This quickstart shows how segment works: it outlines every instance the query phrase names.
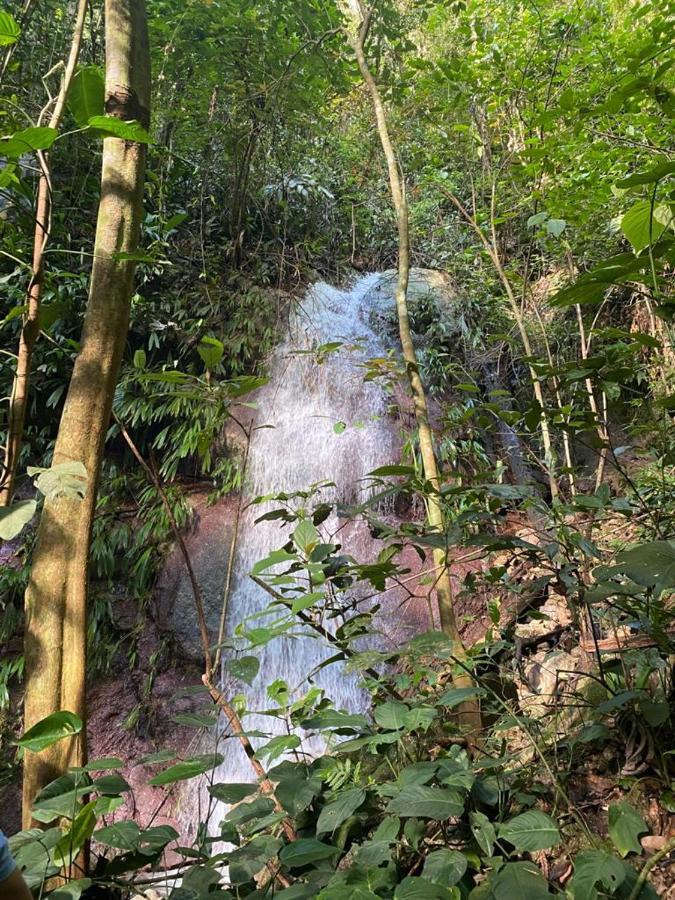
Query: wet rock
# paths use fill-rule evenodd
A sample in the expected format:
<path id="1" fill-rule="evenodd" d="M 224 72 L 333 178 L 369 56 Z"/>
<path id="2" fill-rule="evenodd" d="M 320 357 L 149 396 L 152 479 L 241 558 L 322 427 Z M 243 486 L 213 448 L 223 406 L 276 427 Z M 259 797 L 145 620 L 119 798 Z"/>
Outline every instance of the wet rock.
<path id="1" fill-rule="evenodd" d="M 195 511 L 193 527 L 185 539 L 188 552 L 203 598 L 207 629 L 214 644 L 218 635 L 238 501 L 236 497 L 228 497 L 208 506 L 206 494 L 190 499 Z M 194 593 L 181 550 L 176 545 L 167 557 L 156 586 L 158 618 L 161 625 L 174 633 L 181 652 L 190 659 L 201 660 L 203 653 L 195 608 Z"/>

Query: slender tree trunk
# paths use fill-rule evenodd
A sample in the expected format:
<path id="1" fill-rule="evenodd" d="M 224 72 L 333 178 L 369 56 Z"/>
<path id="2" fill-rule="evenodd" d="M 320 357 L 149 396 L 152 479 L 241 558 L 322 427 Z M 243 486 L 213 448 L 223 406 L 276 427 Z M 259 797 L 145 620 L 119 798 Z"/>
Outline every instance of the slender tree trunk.
<path id="1" fill-rule="evenodd" d="M 420 374 L 410 326 L 407 299 L 410 265 L 409 219 L 405 188 L 390 136 L 386 114 L 379 90 L 366 59 L 364 46 L 369 27 L 372 10 L 367 10 L 359 3 L 362 18 L 357 29 L 347 30 L 362 77 L 371 97 L 378 133 L 387 165 L 391 194 L 397 220 L 398 238 L 398 269 L 395 297 L 401 344 L 413 401 L 424 475 L 431 486 L 431 491 L 426 498 L 427 519 L 431 529 L 441 534 L 445 532 L 444 514 L 440 496 L 440 480 L 425 390 Z M 454 607 L 454 594 L 445 549 L 438 548 L 433 551 L 433 560 L 438 573 L 435 584 L 441 629 L 452 640 L 454 655 L 461 664 L 468 658 L 457 624 Z M 480 715 L 477 703 L 464 704 L 460 712 L 462 721 L 470 726 L 474 732 L 480 727 Z M 472 682 L 467 671 L 453 678 L 453 683 L 458 686 L 469 686 Z"/>
<path id="2" fill-rule="evenodd" d="M 504 288 L 521 340 L 525 354 L 529 357 L 533 356 L 532 348 L 521 310 L 510 281 L 502 264 L 497 243 L 494 221 L 494 184 L 491 206 L 491 219 L 492 241 L 488 240 L 477 221 L 452 192 L 444 189 L 445 194 L 472 228 L 484 246 L 495 268 Z M 528 365 L 534 396 L 541 410 L 539 423 L 545 463 L 551 495 L 555 500 L 559 495 L 559 488 L 555 472 L 555 462 L 550 428 L 541 381 L 533 367 Z"/>
<path id="3" fill-rule="evenodd" d="M 27 307 L 20 336 L 16 368 L 9 407 L 7 436 L 2 479 L 0 486 L 0 506 L 7 506 L 11 502 L 15 487 L 19 458 L 23 441 L 27 405 L 32 355 L 40 330 L 39 322 L 40 304 L 45 272 L 44 257 L 50 234 L 51 206 L 51 184 L 48 158 L 46 154 L 38 153 L 40 168 L 37 192 L 32 270 L 32 275 L 26 298 Z M 85 21 L 89 0 L 79 0 L 75 25 L 69 54 L 60 88 L 49 122 L 49 127 L 58 130 L 62 120 L 65 106 L 80 52 Z"/>
<path id="4" fill-rule="evenodd" d="M 119 259 L 137 250 L 141 222 L 146 150 L 144 145 L 111 137 L 104 139 L 101 194 L 89 296 L 82 337 L 62 415 L 54 453 L 54 464 L 77 460 L 84 465 L 89 480 L 83 501 L 65 497 L 45 502 L 37 537 L 30 583 L 26 595 L 26 687 L 25 714 L 26 728 L 58 709 L 74 711 L 86 721 L 85 695 L 88 557 L 101 463 L 114 393 L 127 334 L 135 265 L 131 259 Z M 106 0 L 106 114 L 149 126 L 150 65 L 145 0 Z M 24 760 L 23 823 L 30 823 L 30 806 L 38 789 L 72 765 L 82 764 L 86 750 L 83 737 L 60 743 L 40 754 L 28 753 Z"/>

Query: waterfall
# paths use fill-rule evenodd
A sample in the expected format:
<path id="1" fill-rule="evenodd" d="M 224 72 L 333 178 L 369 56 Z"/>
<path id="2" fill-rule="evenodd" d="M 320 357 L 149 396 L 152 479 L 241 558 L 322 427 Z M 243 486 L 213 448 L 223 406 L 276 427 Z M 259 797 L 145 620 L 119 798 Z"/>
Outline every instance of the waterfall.
<path id="1" fill-rule="evenodd" d="M 322 491 L 320 501 L 352 503 L 366 496 L 363 477 L 373 469 L 397 460 L 400 450 L 399 428 L 387 413 L 388 397 L 380 384 L 364 381 L 363 361 L 387 353 L 373 326 L 374 307 L 391 304 L 391 294 L 382 290 L 383 275 L 369 275 L 360 279 L 351 290 L 342 291 L 321 282 L 310 289 L 294 314 L 287 339 L 273 357 L 269 383 L 258 392 L 248 456 L 245 491 L 247 498 L 307 489 L 311 484 L 330 480 L 335 485 Z M 227 611 L 226 635 L 232 636 L 238 623 L 267 607 L 271 599 L 249 576 L 254 564 L 288 541 L 289 526 L 273 521 L 254 522 L 264 513 L 279 506 L 273 502 L 247 507 L 241 518 Z M 306 677 L 333 652 L 313 636 L 296 638 L 280 637 L 254 651 L 260 660 L 260 670 L 251 687 L 245 689 L 248 710 L 262 710 L 273 706 L 265 691 L 272 680 L 284 679 L 291 690 L 307 689 Z M 354 711 L 364 706 L 357 676 L 346 674 L 341 664 L 334 663 L 319 671 L 314 681 L 338 707 Z M 221 749 L 227 759 L 217 774 L 217 781 L 252 781 L 251 766 L 238 742 L 229 738 Z M 351 525 L 339 531 L 342 551 L 363 560 L 371 552 L 372 540 L 367 529 Z M 283 724 L 274 718 L 252 713 L 244 718 L 244 729 L 278 734 Z M 336 340 L 346 345 L 319 362 L 314 353 L 301 353 Z M 227 658 L 224 662 L 223 679 L 226 693 L 242 693 L 242 685 L 227 675 Z M 333 532 L 340 524 L 335 516 L 324 524 Z"/>

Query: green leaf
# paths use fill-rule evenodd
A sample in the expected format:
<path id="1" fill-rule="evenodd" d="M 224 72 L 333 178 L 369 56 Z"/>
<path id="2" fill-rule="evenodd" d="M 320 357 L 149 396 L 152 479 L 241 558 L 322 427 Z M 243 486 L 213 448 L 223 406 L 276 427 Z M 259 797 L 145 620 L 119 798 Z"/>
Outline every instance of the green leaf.
<path id="1" fill-rule="evenodd" d="M 377 706 L 374 711 L 374 718 L 377 724 L 381 727 L 390 730 L 399 730 L 404 727 L 406 715 L 409 713 L 409 707 L 404 703 L 397 701 L 389 701 Z"/>
<path id="2" fill-rule="evenodd" d="M 441 821 L 451 817 L 460 816 L 464 810 L 464 803 L 459 794 L 449 789 L 412 784 L 404 787 L 398 795 L 389 802 L 386 812 L 404 817 L 418 817 L 435 819 Z"/>
<path id="3" fill-rule="evenodd" d="M 93 791 L 93 786 L 87 774 L 73 770 L 46 785 L 38 794 L 33 803 L 32 815 L 35 820 L 47 824 L 57 818 L 74 819 L 81 808 L 80 803 L 81 798 Z"/>
<path id="4" fill-rule="evenodd" d="M 79 128 L 87 127 L 91 118 L 104 116 L 104 95 L 105 91 L 103 75 L 97 66 L 86 66 L 79 69 L 73 79 L 68 97 L 68 107 Z"/>
<path id="5" fill-rule="evenodd" d="M 209 754 L 195 757 L 178 763 L 161 772 L 149 780 L 148 784 L 154 786 L 160 786 L 174 783 L 201 775 L 216 768 L 222 764 L 224 757 L 220 754 Z"/>
<path id="6" fill-rule="evenodd" d="M 35 487 L 48 499 L 52 500 L 62 496 L 78 499 L 82 499 L 86 492 L 88 479 L 85 466 L 80 461 L 71 461 L 53 465 L 49 468 L 33 467 L 27 467 L 27 474 L 32 477 L 36 476 L 34 483 Z"/>
<path id="7" fill-rule="evenodd" d="M 597 900 L 598 894 L 595 886 L 599 884 L 606 888 L 609 894 L 614 895 L 617 889 L 625 879 L 625 872 L 624 865 L 614 856 L 602 850 L 590 850 L 579 853 L 574 859 L 574 875 L 570 883 L 573 900 Z"/>
<path id="8" fill-rule="evenodd" d="M 26 524 L 32 520 L 37 508 L 37 502 L 34 500 L 26 500 L 15 503 L 8 507 L 0 508 L 0 539 L 5 540 L 11 540 L 20 534 Z"/>
<path id="9" fill-rule="evenodd" d="M 636 203 L 622 218 L 620 227 L 624 235 L 632 246 L 636 254 L 639 253 L 651 244 L 654 244 L 672 222 L 672 212 L 666 204 L 657 204 L 652 211 L 652 202 L 645 200 Z"/>
<path id="10" fill-rule="evenodd" d="M 219 783 L 208 786 L 208 793 L 216 799 L 224 803 L 231 804 L 238 803 L 245 798 L 253 794 L 257 791 L 259 786 L 257 784 L 239 783 Z"/>
<path id="11" fill-rule="evenodd" d="M 102 828 L 94 832 L 94 838 L 100 843 L 104 845 L 125 851 L 132 851 L 136 849 L 140 838 L 140 829 L 136 822 L 129 820 L 123 820 Z"/>
<path id="12" fill-rule="evenodd" d="M 330 729 L 344 729 L 360 731 L 368 728 L 369 723 L 365 716 L 358 714 L 351 714 L 340 710 L 330 709 L 321 710 L 308 719 L 304 720 L 301 724 L 304 729 L 311 730 L 315 729 L 319 730 Z"/>
<path id="13" fill-rule="evenodd" d="M 666 590 L 675 587 L 675 543 L 670 541 L 657 541 L 652 543 L 642 544 L 618 554 L 614 565 L 607 570 L 609 574 L 624 574 L 637 584 L 653 589 L 657 597 Z"/>
<path id="14" fill-rule="evenodd" d="M 89 888 L 92 884 L 91 879 L 86 878 L 71 881 L 48 894 L 49 900 L 79 900 L 83 892 Z"/>
<path id="15" fill-rule="evenodd" d="M 479 688 L 475 687 L 467 687 L 463 688 L 452 688 L 442 694 L 437 702 L 441 705 L 450 708 L 454 708 L 467 701 L 483 696 L 485 692 Z"/>
<path id="16" fill-rule="evenodd" d="M 32 153 L 39 150 L 48 150 L 59 135 L 56 129 L 44 126 L 34 126 L 14 133 L 11 137 L 0 141 L 0 156 L 12 158 L 18 158 L 28 153 Z"/>
<path id="17" fill-rule="evenodd" d="M 434 883 L 424 877 L 408 876 L 401 881 L 394 893 L 394 900 L 453 900 L 456 896 L 459 900 L 459 895 L 445 887 Z"/>
<path id="18" fill-rule="evenodd" d="M 259 575 L 274 566 L 284 562 L 293 561 L 297 561 L 297 555 L 281 549 L 272 552 L 264 559 L 257 562 L 252 569 L 252 575 Z"/>
<path id="19" fill-rule="evenodd" d="M 630 803 L 624 800 L 610 806 L 608 820 L 610 837 L 614 845 L 623 858 L 632 852 L 642 854 L 642 848 L 638 839 L 639 835 L 649 831 L 643 819 Z"/>
<path id="20" fill-rule="evenodd" d="M 223 343 L 214 337 L 208 336 L 204 336 L 201 340 L 197 348 L 198 353 L 206 369 L 214 369 L 219 365 L 223 358 L 225 349 Z"/>
<path id="21" fill-rule="evenodd" d="M 139 122 L 133 120 L 129 121 L 124 121 L 113 116 L 97 115 L 89 118 L 88 123 L 88 127 L 99 136 L 106 137 L 115 137 L 124 140 L 140 143 L 151 144 L 151 139 L 148 133 Z"/>
<path id="22" fill-rule="evenodd" d="M 262 819 L 270 815 L 274 810 L 274 801 L 268 797 L 260 796 L 251 801 L 240 803 L 228 812 L 226 816 L 226 821 L 234 823 L 239 827 L 244 824 L 252 821 Z"/>
<path id="23" fill-rule="evenodd" d="M 524 900 L 546 900 L 551 896 L 548 883 L 541 873 L 537 866 L 530 862 L 515 862 L 506 864 L 493 876 L 488 881 L 495 900 L 515 900 L 520 897 Z"/>
<path id="24" fill-rule="evenodd" d="M 285 778 L 276 785 L 275 794 L 278 801 L 285 810 L 292 815 L 296 815 L 310 805 L 315 797 L 321 790 L 321 780 L 318 776 L 303 778 L 297 777 Z"/>
<path id="25" fill-rule="evenodd" d="M 74 713 L 67 711 L 59 711 L 48 716 L 33 726 L 16 742 L 19 747 L 34 752 L 39 752 L 66 738 L 70 738 L 81 733 L 83 728 L 82 720 Z"/>
<path id="26" fill-rule="evenodd" d="M 509 841 L 519 852 L 530 852 L 550 848 L 560 843 L 560 835 L 556 823 L 547 815 L 537 810 L 529 810 L 498 826 L 499 838 Z"/>
<path id="27" fill-rule="evenodd" d="M 320 541 L 320 536 L 313 522 L 309 519 L 304 519 L 298 524 L 293 533 L 293 539 L 297 547 L 306 555 L 310 554 Z"/>
<path id="28" fill-rule="evenodd" d="M 475 840 L 480 848 L 486 856 L 491 856 L 493 851 L 496 838 L 495 828 L 488 818 L 482 812 L 472 812 L 469 816 L 470 827 Z"/>
<path id="29" fill-rule="evenodd" d="M 540 212 L 530 216 L 527 220 L 526 227 L 529 228 L 534 228 L 545 223 L 548 218 L 548 213 L 544 211 L 540 211 Z"/>
<path id="30" fill-rule="evenodd" d="M 268 764 L 279 757 L 288 750 L 296 749 L 301 743 L 299 736 L 293 734 L 291 735 L 283 735 L 273 738 L 255 753 L 257 759 L 268 759 Z"/>
<path id="31" fill-rule="evenodd" d="M 546 224 L 546 228 L 547 232 L 557 238 L 559 238 L 567 227 L 567 222 L 562 219 L 549 219 Z"/>
<path id="32" fill-rule="evenodd" d="M 405 465 L 387 465 L 375 469 L 368 473 L 369 476 L 374 477 L 399 476 L 416 476 L 416 471 L 414 467 Z"/>
<path id="33" fill-rule="evenodd" d="M 316 829 L 317 835 L 333 832 L 357 810 L 364 802 L 366 798 L 366 792 L 362 788 L 356 787 L 341 791 L 337 798 L 322 809 L 317 822 Z"/>
<path id="34" fill-rule="evenodd" d="M 458 883 L 466 872 L 468 865 L 466 857 L 460 852 L 455 850 L 442 849 L 432 852 L 427 856 L 422 873 L 423 877 L 435 883 L 450 887 Z"/>
<path id="35" fill-rule="evenodd" d="M 337 421 L 339 422 L 334 423 L 333 428 L 334 433 L 341 434 L 345 431 L 347 427 L 346 423 L 342 421 Z"/>
<path id="36" fill-rule="evenodd" d="M 125 779 L 117 773 L 102 776 L 93 780 L 93 784 L 96 790 L 101 794 L 107 796 L 116 796 L 123 793 L 131 791 L 131 787 Z"/>
<path id="37" fill-rule="evenodd" d="M 117 757 L 105 757 L 101 758 L 95 758 L 82 767 L 82 771 L 89 772 L 102 771 L 123 768 L 124 764 L 123 760 Z"/>
<path id="38" fill-rule="evenodd" d="M 226 663 L 227 669 L 233 676 L 245 682 L 246 684 L 251 685 L 258 673 L 260 665 L 259 659 L 254 656 L 246 656 L 230 660 Z"/>
<path id="39" fill-rule="evenodd" d="M 9 838 L 10 849 L 17 865 L 22 872 L 25 880 L 30 888 L 41 890 L 45 879 L 58 872 L 57 868 L 51 860 L 51 850 L 61 838 L 62 834 L 61 829 L 54 827 L 46 830 L 37 828 L 21 832 Z"/>
<path id="40" fill-rule="evenodd" d="M 141 370 L 145 369 L 147 361 L 147 357 L 145 352 L 142 348 L 135 351 L 133 359 L 133 364 L 136 369 Z"/>
<path id="41" fill-rule="evenodd" d="M 70 866 L 86 842 L 91 836 L 95 828 L 97 819 L 95 809 L 96 801 L 91 801 L 84 806 L 73 821 L 71 827 L 63 836 L 54 849 L 53 856 L 55 864 L 62 868 Z"/>
<path id="42" fill-rule="evenodd" d="M 16 43 L 21 34 L 21 30 L 14 17 L 4 11 L 0 11 L 0 46 L 7 46 Z"/>
<path id="43" fill-rule="evenodd" d="M 640 173 L 636 173 L 618 182 L 616 187 L 623 188 L 627 188 L 639 185 L 654 183 L 669 175 L 675 173 L 675 161 L 665 160 Z"/>
<path id="44" fill-rule="evenodd" d="M 338 848 L 310 838 L 297 840 L 284 847 L 279 853 L 279 858 L 283 865 L 289 868 L 297 868 L 329 858 L 339 853 Z"/>

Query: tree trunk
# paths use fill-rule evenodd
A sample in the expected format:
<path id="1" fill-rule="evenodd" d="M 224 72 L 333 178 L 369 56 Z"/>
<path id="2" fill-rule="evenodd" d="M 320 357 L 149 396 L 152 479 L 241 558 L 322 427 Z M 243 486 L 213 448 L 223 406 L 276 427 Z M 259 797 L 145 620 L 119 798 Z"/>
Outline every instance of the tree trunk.
<path id="1" fill-rule="evenodd" d="M 379 90 L 365 56 L 364 44 L 367 36 L 372 10 L 367 10 L 359 3 L 362 18 L 357 29 L 348 33 L 362 77 L 371 97 L 378 133 L 387 165 L 391 194 L 397 220 L 398 238 L 398 267 L 395 297 L 400 337 L 414 408 L 424 474 L 432 489 L 425 498 L 428 523 L 432 530 L 441 534 L 445 532 L 444 514 L 440 496 L 440 480 L 425 390 L 420 374 L 410 327 L 407 299 L 410 265 L 409 219 L 405 188 L 389 133 L 386 114 Z M 432 552 L 436 575 L 435 585 L 441 629 L 452 640 L 454 656 L 461 664 L 466 661 L 467 655 L 457 624 L 454 608 L 454 597 L 446 550 L 438 548 Z M 476 703 L 470 702 L 463 705 L 460 712 L 463 722 L 470 725 L 474 733 L 480 726 L 480 714 Z M 453 678 L 454 685 L 464 687 L 471 685 L 471 676 L 465 670 Z"/>
<path id="2" fill-rule="evenodd" d="M 34 347 L 40 331 L 39 320 L 40 304 L 45 272 L 44 257 L 50 234 L 51 214 L 51 188 L 48 156 L 38 151 L 40 170 L 37 192 L 32 270 L 32 275 L 27 294 L 27 307 L 20 336 L 16 368 L 9 407 L 7 437 L 2 478 L 0 485 L 0 506 L 9 506 L 13 496 L 24 432 L 32 357 Z M 79 56 L 89 0 L 79 0 L 75 25 L 69 54 L 60 88 L 49 122 L 49 128 L 59 129 Z"/>
<path id="3" fill-rule="evenodd" d="M 104 139 L 101 193 L 89 297 L 81 341 L 61 419 L 54 454 L 54 464 L 77 460 L 84 465 L 89 480 L 83 501 L 65 497 L 45 502 L 39 527 L 30 582 L 26 594 L 26 680 L 25 723 L 27 728 L 54 711 L 67 709 L 86 719 L 85 698 L 88 556 L 102 458 L 114 394 L 127 334 L 135 265 L 134 260 L 118 258 L 137 250 L 141 222 L 146 148 L 141 144 L 110 137 Z M 106 114 L 149 126 L 150 67 L 145 0 L 106 0 Z M 30 807 L 37 791 L 72 765 L 82 764 L 86 752 L 84 735 L 75 739 L 63 741 L 40 754 L 27 753 L 24 764 L 23 814 L 25 825 L 30 822 Z"/>

